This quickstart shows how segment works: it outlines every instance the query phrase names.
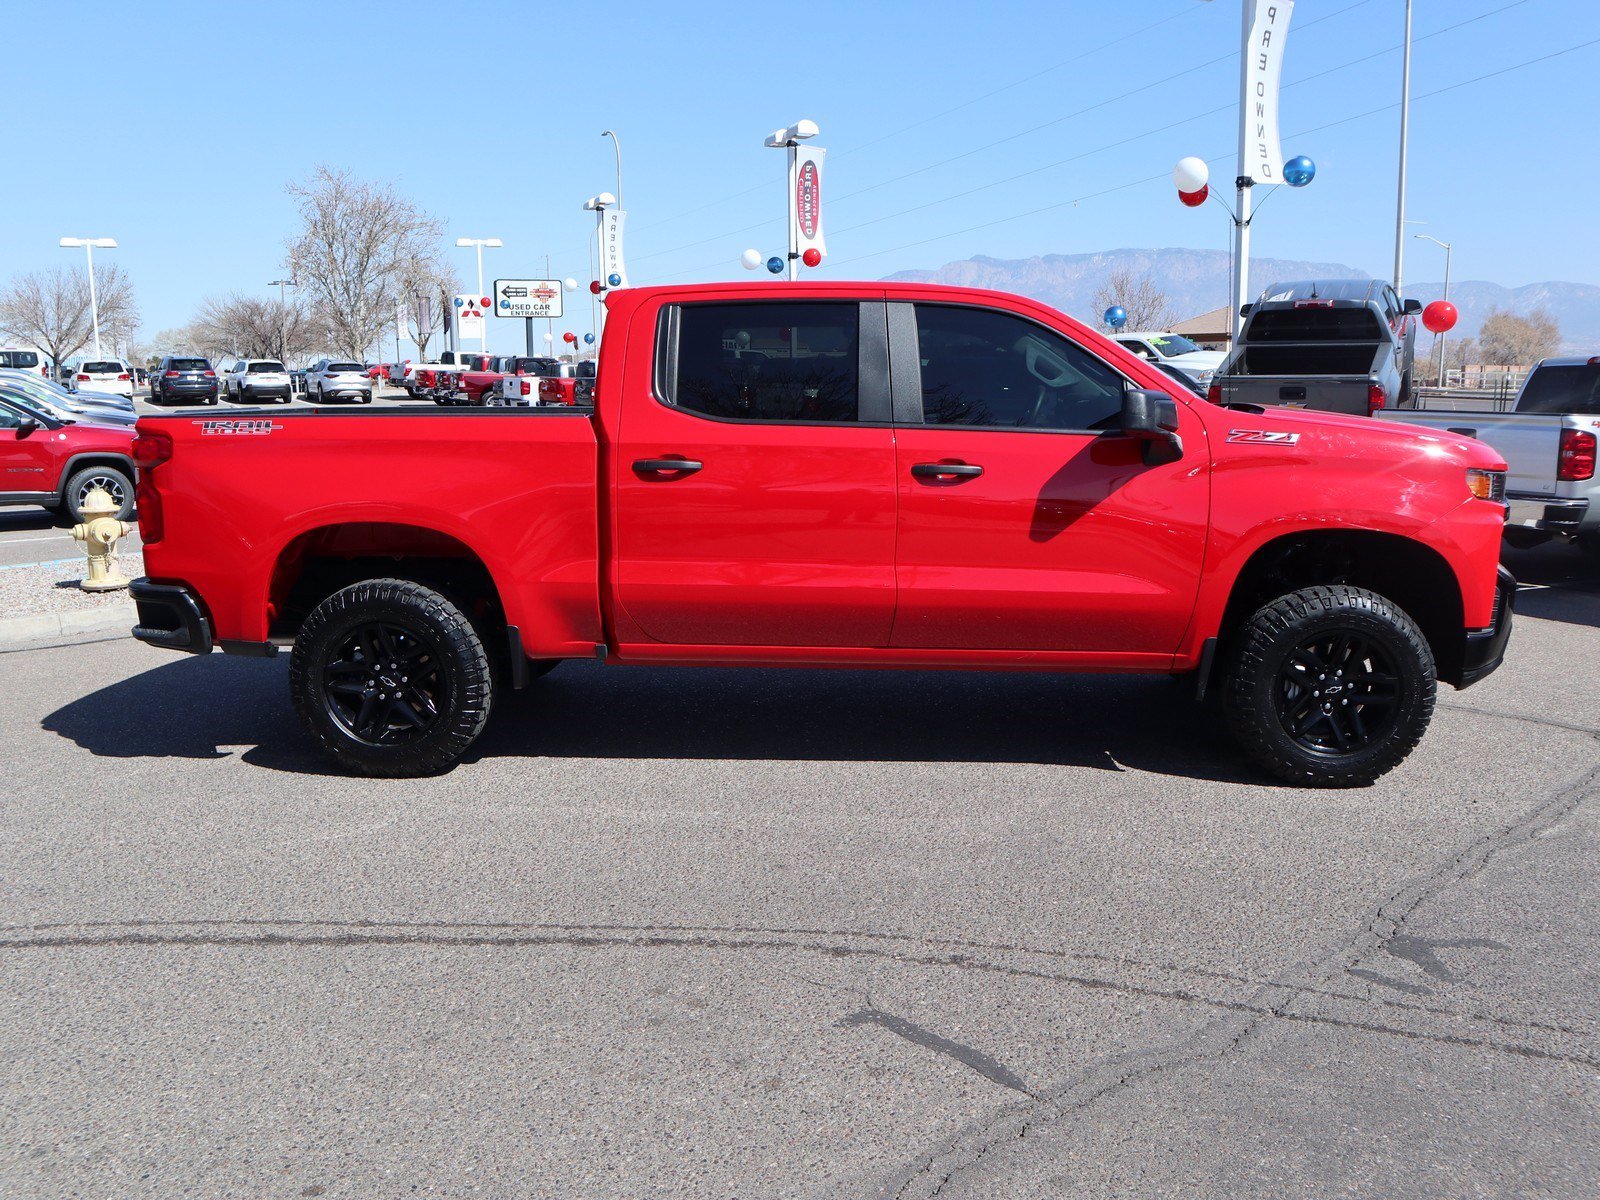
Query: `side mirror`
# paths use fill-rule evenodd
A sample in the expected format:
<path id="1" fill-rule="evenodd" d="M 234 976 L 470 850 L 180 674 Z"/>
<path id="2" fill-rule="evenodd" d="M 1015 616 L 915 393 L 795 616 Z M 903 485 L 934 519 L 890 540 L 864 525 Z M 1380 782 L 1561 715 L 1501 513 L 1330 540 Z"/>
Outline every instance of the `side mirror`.
<path id="1" fill-rule="evenodd" d="M 40 428 L 39 422 L 34 418 L 28 417 L 20 420 L 16 427 L 17 436 L 19 440 L 29 437 Z"/>
<path id="2" fill-rule="evenodd" d="M 1247 304 L 1240 305 L 1239 314 L 1242 317 L 1248 317 L 1253 308 L 1253 304 Z"/>
<path id="3" fill-rule="evenodd" d="M 1403 302 L 1403 312 L 1408 315 L 1420 314 L 1423 310 L 1423 305 L 1419 300 L 1413 299 L 1405 299 Z"/>
<path id="4" fill-rule="evenodd" d="M 1121 417 L 1121 433 L 1145 442 L 1144 458 L 1147 464 L 1176 461 L 1182 454 L 1182 442 L 1178 432 L 1179 427 L 1177 401 L 1165 394 L 1130 387 L 1124 390 Z"/>

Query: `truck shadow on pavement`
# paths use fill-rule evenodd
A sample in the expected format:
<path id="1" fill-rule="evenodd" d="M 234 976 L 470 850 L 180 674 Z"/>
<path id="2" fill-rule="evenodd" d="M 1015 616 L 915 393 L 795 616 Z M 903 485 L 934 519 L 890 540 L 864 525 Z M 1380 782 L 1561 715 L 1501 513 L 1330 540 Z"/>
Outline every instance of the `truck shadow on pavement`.
<path id="1" fill-rule="evenodd" d="M 487 729 L 466 759 L 555 758 L 1021 763 L 1119 771 L 1128 769 L 1229 783 L 1268 784 L 1225 741 L 1214 707 L 1194 703 L 1192 683 L 1160 677 L 781 669 L 612 667 L 571 661 L 521 693 L 503 693 Z M 314 775 L 342 774 L 306 738 L 291 707 L 284 663 L 213 656 L 175 660 L 102 688 L 47 714 L 40 726 L 101 757 L 223 759 L 242 749 L 243 761 L 262 768 Z"/>
<path id="2" fill-rule="evenodd" d="M 1520 585 L 1516 600 L 1517 615 L 1600 628 L 1600 560 L 1570 546 L 1550 544 L 1529 550 L 1503 549 L 1502 560 L 1517 578 Z"/>

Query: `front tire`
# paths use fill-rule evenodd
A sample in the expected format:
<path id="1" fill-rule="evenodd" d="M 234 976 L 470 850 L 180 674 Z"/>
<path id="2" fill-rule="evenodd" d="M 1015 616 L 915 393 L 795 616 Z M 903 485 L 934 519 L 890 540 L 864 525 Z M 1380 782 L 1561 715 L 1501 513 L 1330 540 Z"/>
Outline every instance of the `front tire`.
<path id="1" fill-rule="evenodd" d="M 298 632 L 290 665 L 290 686 L 297 713 L 312 738 L 343 767 L 365 776 L 410 777 L 440 773 L 456 764 L 486 726 L 493 700 L 493 671 L 483 644 L 471 620 L 446 597 L 415 582 L 377 578 L 344 588 L 317 605 Z"/>
<path id="2" fill-rule="evenodd" d="M 1256 611 L 1238 632 L 1223 691 L 1223 711 L 1230 733 L 1248 757 L 1269 772 L 1291 783 L 1325 788 L 1368 785 L 1402 762 L 1416 746 L 1431 720 L 1436 690 L 1434 659 L 1425 637 L 1406 613 L 1381 595 L 1361 588 L 1340 584 L 1304 588 L 1273 600 Z"/>
<path id="3" fill-rule="evenodd" d="M 119 520 L 127 520 L 134 508 L 134 484 L 125 471 L 110 466 L 89 466 L 76 471 L 68 480 L 63 490 L 63 505 L 67 513 L 76 524 L 84 520 L 82 506 L 89 493 L 98 487 L 107 492 L 118 506 L 117 511 L 110 515 Z"/>

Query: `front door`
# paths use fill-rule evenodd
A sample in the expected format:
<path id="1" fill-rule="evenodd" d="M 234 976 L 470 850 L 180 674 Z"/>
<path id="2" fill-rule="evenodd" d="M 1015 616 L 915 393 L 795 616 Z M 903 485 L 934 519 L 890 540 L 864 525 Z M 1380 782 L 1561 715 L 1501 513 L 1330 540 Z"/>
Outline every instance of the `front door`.
<path id="1" fill-rule="evenodd" d="M 892 308 L 896 421 L 914 421 L 919 398 L 922 422 L 897 426 L 896 476 L 899 495 L 898 606 L 891 644 L 907 648 L 1072 651 L 1112 655 L 1173 653 L 1188 622 L 1197 594 L 1208 516 L 1208 456 L 1200 420 L 1179 400 L 1183 454 L 1178 461 L 1147 465 L 1142 443 L 1118 433 L 1125 377 L 1107 363 L 1054 328 L 1012 313 L 977 306 L 922 303 Z M 918 389 L 908 404 L 902 388 Z"/>
<path id="2" fill-rule="evenodd" d="M 615 578 L 621 641 L 629 623 L 649 641 L 687 646 L 887 646 L 894 609 L 895 484 L 892 430 L 888 426 L 887 346 L 882 302 L 761 300 L 665 305 L 656 317 L 656 370 L 625 377 L 614 469 Z M 634 321 L 653 319 L 646 309 Z"/>
<path id="3" fill-rule="evenodd" d="M 43 493 L 51 491 L 56 483 L 56 455 L 51 452 L 50 439 L 58 436 L 40 422 L 24 437 L 20 428 L 29 415 L 6 404 L 0 404 L 0 494 Z"/>

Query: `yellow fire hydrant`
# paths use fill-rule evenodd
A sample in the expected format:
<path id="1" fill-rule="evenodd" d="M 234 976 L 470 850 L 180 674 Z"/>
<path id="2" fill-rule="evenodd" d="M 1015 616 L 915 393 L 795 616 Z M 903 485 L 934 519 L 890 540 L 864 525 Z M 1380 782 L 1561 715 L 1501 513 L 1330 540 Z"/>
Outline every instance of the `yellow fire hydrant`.
<path id="1" fill-rule="evenodd" d="M 130 580 L 116 572 L 114 555 L 116 540 L 132 532 L 132 524 L 113 518 L 119 506 L 103 488 L 94 488 L 87 495 L 80 509 L 86 521 L 73 527 L 71 532 L 75 540 L 84 543 L 88 559 L 88 577 L 79 585 L 85 592 L 104 592 L 126 588 Z"/>

